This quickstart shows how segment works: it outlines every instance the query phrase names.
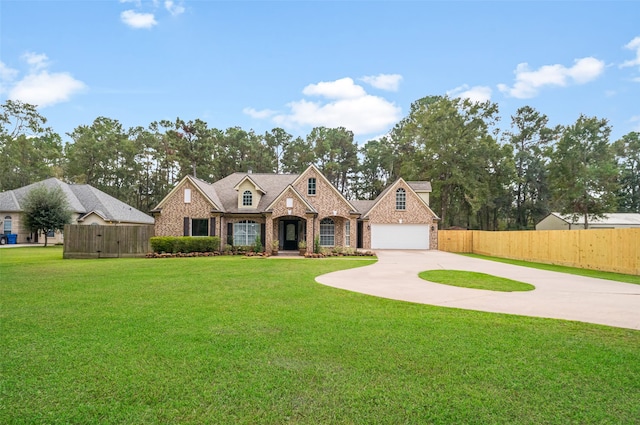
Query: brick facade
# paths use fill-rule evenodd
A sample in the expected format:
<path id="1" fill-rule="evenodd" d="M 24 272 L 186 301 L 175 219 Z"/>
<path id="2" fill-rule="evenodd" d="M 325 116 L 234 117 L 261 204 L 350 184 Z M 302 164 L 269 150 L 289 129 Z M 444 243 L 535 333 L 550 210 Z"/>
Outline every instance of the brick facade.
<path id="1" fill-rule="evenodd" d="M 361 228 L 362 249 L 371 249 L 371 234 L 370 227 L 372 223 L 389 224 L 400 223 L 430 225 L 430 249 L 437 249 L 437 219 L 433 213 L 407 183 L 400 179 L 378 200 L 367 214 L 363 216 L 338 192 L 314 166 L 310 166 L 288 186 L 278 190 L 277 197 L 265 198 L 272 203 L 261 211 L 242 213 L 242 195 L 245 190 L 250 190 L 254 195 L 253 207 L 257 206 L 261 195 L 247 178 L 233 192 L 237 198 L 223 201 L 238 206 L 237 211 L 229 212 L 216 211 L 218 206 L 188 178 L 183 179 L 178 185 L 159 205 L 155 214 L 156 224 L 156 235 L 182 236 L 184 231 L 184 217 L 215 219 L 216 230 L 212 233 L 221 237 L 222 249 L 227 242 L 227 224 L 247 220 L 251 220 L 264 226 L 265 234 L 262 243 L 266 250 L 271 250 L 273 240 L 280 240 L 280 249 L 283 245 L 280 223 L 285 220 L 296 221 L 299 226 L 298 240 L 305 240 L 307 244 L 307 251 L 312 253 L 315 237 L 320 235 L 320 222 L 327 217 L 334 221 L 334 246 L 346 246 L 346 222 L 350 225 L 348 247 L 356 248 L 358 240 L 358 223 L 362 221 Z M 400 211 L 396 209 L 396 192 L 397 188 L 404 188 L 406 195 L 406 208 Z M 315 194 L 308 194 L 309 178 L 315 178 Z M 191 200 L 186 204 L 184 196 L 184 189 L 191 189 Z M 260 178 L 254 174 L 253 178 Z"/>

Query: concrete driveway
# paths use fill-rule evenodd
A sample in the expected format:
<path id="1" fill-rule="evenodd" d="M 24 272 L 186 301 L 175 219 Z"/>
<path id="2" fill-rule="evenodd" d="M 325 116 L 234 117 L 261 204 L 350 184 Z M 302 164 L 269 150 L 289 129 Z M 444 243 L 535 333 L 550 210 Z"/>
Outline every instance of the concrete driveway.
<path id="1" fill-rule="evenodd" d="M 377 251 L 378 262 L 370 266 L 331 273 L 317 277 L 317 282 L 330 286 L 385 298 L 433 305 L 482 311 L 578 321 L 640 330 L 640 285 L 630 284 L 541 270 L 477 259 L 455 254 L 437 251 Z M 418 272 L 433 269 L 464 270 L 486 273 L 529 283 L 536 287 L 534 291 L 520 292 L 498 292 L 456 287 L 429 282 L 418 278 Z"/>

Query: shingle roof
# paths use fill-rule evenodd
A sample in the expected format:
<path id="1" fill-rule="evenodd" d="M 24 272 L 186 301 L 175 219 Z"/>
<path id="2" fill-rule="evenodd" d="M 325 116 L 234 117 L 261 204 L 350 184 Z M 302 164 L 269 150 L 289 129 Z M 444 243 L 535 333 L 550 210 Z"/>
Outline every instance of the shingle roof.
<path id="1" fill-rule="evenodd" d="M 406 182 L 414 191 L 419 192 L 430 192 L 432 191 L 431 182 L 429 181 L 408 181 Z"/>
<path id="2" fill-rule="evenodd" d="M 49 189 L 56 187 L 61 188 L 72 211 L 83 216 L 95 212 L 107 221 L 146 224 L 154 224 L 154 219 L 150 216 L 107 194 L 87 184 L 71 185 L 54 178 L 46 180 L 16 189 L 0 193 L 0 211 L 13 211 L 18 212 L 22 211 L 21 205 L 28 193 L 37 186 L 43 185 Z"/>
<path id="3" fill-rule="evenodd" d="M 589 224 L 595 224 L 620 225 L 640 225 L 640 213 L 609 213 L 601 217 L 597 218 L 589 216 Z M 584 216 L 579 216 L 575 221 L 570 214 L 564 214 L 553 212 L 552 214 L 571 224 L 584 224 Z"/>
<path id="4" fill-rule="evenodd" d="M 226 212 L 233 213 L 245 212 L 250 213 L 260 212 L 264 211 L 287 186 L 295 181 L 298 176 L 297 174 L 267 174 L 253 173 L 249 175 L 253 181 L 261 187 L 266 192 L 262 197 L 256 209 L 248 209 L 244 208 L 240 210 L 237 203 L 238 196 L 235 188 L 240 181 L 248 175 L 247 173 L 233 173 L 211 185 L 220 200 L 222 200 L 222 207 Z"/>
<path id="5" fill-rule="evenodd" d="M 375 200 L 352 200 L 351 203 L 356 209 L 356 212 L 360 213 L 363 215 L 367 213 L 376 202 Z"/>

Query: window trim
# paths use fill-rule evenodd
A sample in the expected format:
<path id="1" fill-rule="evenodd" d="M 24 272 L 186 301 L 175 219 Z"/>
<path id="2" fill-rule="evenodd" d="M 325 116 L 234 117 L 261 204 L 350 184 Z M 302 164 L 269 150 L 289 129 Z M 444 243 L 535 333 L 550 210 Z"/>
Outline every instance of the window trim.
<path id="1" fill-rule="evenodd" d="M 320 235 L 320 245 L 326 247 L 330 247 L 335 246 L 335 224 L 334 220 L 328 217 L 324 217 L 320 222 L 319 237 Z"/>
<path id="2" fill-rule="evenodd" d="M 400 188 L 396 190 L 396 210 L 405 211 L 406 209 L 406 192 L 404 188 Z"/>
<path id="3" fill-rule="evenodd" d="M 260 224 L 253 220 L 241 220 L 233 223 L 233 246 L 250 246 L 255 244 L 255 241 L 260 234 L 261 233 Z M 252 240 L 250 240 L 250 237 L 253 233 L 255 230 L 255 234 Z M 240 235 L 244 240 L 238 240 Z"/>
<path id="4" fill-rule="evenodd" d="M 314 177 L 310 177 L 308 180 L 307 194 L 311 196 L 312 196 L 316 195 L 317 191 L 317 179 Z"/>
<path id="5" fill-rule="evenodd" d="M 345 223 L 345 245 L 346 247 L 350 247 L 351 238 L 350 237 L 350 220 L 346 220 Z"/>
<path id="6" fill-rule="evenodd" d="M 192 237 L 199 237 L 208 236 L 209 234 L 209 220 L 206 218 L 192 218 L 191 221 L 190 232 Z M 203 221 L 204 224 L 204 230 L 207 230 L 202 234 L 194 234 L 197 226 L 196 225 L 195 223 L 196 221 L 200 223 L 201 226 Z"/>
<path id="7" fill-rule="evenodd" d="M 242 206 L 245 207 L 250 206 L 248 207 L 253 206 L 253 194 L 250 190 L 246 190 L 243 192 L 242 199 Z"/>
<path id="8" fill-rule="evenodd" d="M 3 226 L 3 234 L 11 234 L 12 228 L 12 222 L 13 224 L 12 216 L 8 215 L 6 217 L 5 215 Z"/>

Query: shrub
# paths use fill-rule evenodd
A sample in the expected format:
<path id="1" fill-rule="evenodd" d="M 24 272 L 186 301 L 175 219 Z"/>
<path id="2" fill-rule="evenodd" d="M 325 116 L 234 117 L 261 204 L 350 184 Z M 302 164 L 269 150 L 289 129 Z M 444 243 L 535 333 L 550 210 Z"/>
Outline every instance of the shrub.
<path id="1" fill-rule="evenodd" d="M 254 252 L 259 253 L 263 251 L 263 248 L 259 234 L 256 238 L 254 245 Z"/>
<path id="2" fill-rule="evenodd" d="M 319 253 L 321 252 L 321 248 L 319 235 L 316 235 L 314 239 L 314 253 L 318 254 Z"/>
<path id="3" fill-rule="evenodd" d="M 152 237 L 150 241 L 153 252 L 160 253 L 180 253 L 203 252 L 211 252 L 218 251 L 220 246 L 220 238 L 216 236 L 204 237 L 192 237 L 186 236 L 180 237 L 163 236 L 159 237 Z"/>

